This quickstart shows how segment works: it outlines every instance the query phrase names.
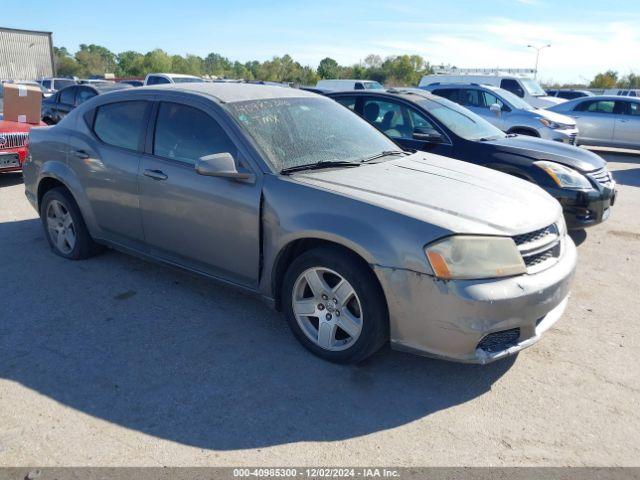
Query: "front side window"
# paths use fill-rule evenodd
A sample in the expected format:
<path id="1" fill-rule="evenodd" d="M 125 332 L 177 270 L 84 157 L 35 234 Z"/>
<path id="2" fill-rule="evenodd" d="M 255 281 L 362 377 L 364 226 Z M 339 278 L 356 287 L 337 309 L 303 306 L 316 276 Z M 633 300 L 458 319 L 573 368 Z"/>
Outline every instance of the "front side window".
<path id="1" fill-rule="evenodd" d="M 42 80 L 41 83 L 42 86 L 47 89 L 51 89 L 52 81 L 50 80 Z"/>
<path id="2" fill-rule="evenodd" d="M 142 132 L 146 125 L 144 121 L 147 105 L 147 101 L 125 101 L 102 105 L 96 111 L 94 123 L 94 131 L 98 138 L 107 144 L 131 150 L 138 150 Z"/>
<path id="3" fill-rule="evenodd" d="M 500 87 L 516 95 L 521 98 L 525 95 L 524 89 L 522 87 L 519 82 L 513 79 L 502 79 L 501 82 Z"/>
<path id="4" fill-rule="evenodd" d="M 412 139 L 415 128 L 435 129 L 432 123 L 418 113 L 399 103 L 374 99 L 370 99 L 364 102 L 364 108 L 363 113 L 366 120 L 388 136 L 395 139 Z"/>
<path id="5" fill-rule="evenodd" d="M 384 89 L 383 85 L 378 82 L 374 81 L 370 81 L 372 82 L 365 82 L 364 84 L 364 88 L 367 89 L 375 89 L 373 90 L 380 89 Z"/>
<path id="6" fill-rule="evenodd" d="M 212 154 L 228 152 L 235 155 L 236 150 L 229 138 L 216 121 L 206 113 L 196 108 L 176 103 L 162 102 L 159 109 L 155 129 L 153 153 L 158 156 L 187 163 L 194 165 L 199 158 Z"/>
<path id="7" fill-rule="evenodd" d="M 574 110 L 577 111 L 585 111 L 593 113 L 597 113 L 610 114 L 614 112 L 615 102 L 611 100 L 596 100 L 594 101 L 588 101 L 578 104 Z"/>
<path id="8" fill-rule="evenodd" d="M 166 84 L 172 83 L 169 80 L 163 77 L 155 76 L 150 76 L 147 81 L 147 85 Z"/>
<path id="9" fill-rule="evenodd" d="M 482 100 L 481 92 L 476 89 L 466 89 L 461 91 L 462 105 L 479 108 L 485 108 Z"/>
<path id="10" fill-rule="evenodd" d="M 60 96 L 59 102 L 63 104 L 69 105 L 73 105 L 74 103 L 76 88 L 72 87 L 69 87 L 64 89 L 60 91 L 59 98 Z"/>
<path id="11" fill-rule="evenodd" d="M 278 98 L 246 101 L 227 104 L 227 108 L 242 128 L 254 141 L 266 160 L 278 171 L 288 168 L 322 162 L 358 161 L 389 150 L 399 150 L 394 143 L 361 118 L 329 99 L 320 97 L 303 97 L 299 98 Z"/>
<path id="12" fill-rule="evenodd" d="M 546 95 L 544 90 L 537 81 L 530 78 L 521 78 L 520 81 L 528 93 L 532 96 L 544 96 Z"/>
<path id="13" fill-rule="evenodd" d="M 482 94 L 485 108 L 489 108 L 492 106 L 490 105 L 498 104 L 502 110 L 505 106 L 504 102 L 495 95 L 489 92 L 483 90 Z"/>
<path id="14" fill-rule="evenodd" d="M 89 88 L 80 88 L 77 94 L 76 101 L 77 105 L 79 105 L 92 98 L 96 96 L 96 92 Z"/>

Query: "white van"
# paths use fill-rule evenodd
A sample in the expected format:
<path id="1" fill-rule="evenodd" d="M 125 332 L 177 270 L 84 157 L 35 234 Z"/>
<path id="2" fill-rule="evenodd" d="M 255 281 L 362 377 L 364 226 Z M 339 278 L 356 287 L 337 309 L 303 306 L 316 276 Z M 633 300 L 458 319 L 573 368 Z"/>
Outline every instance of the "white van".
<path id="1" fill-rule="evenodd" d="M 615 89 L 607 89 L 604 91 L 604 95 L 630 96 L 631 97 L 640 97 L 640 89 L 623 89 L 617 88 Z"/>
<path id="2" fill-rule="evenodd" d="M 196 76 L 190 75 L 181 74 L 165 73 L 151 73 L 146 76 L 144 83 L 144 86 L 151 85 L 167 84 L 182 83 L 186 83 L 205 82 L 202 78 Z"/>
<path id="3" fill-rule="evenodd" d="M 340 79 L 332 79 L 330 80 L 321 80 L 316 83 L 316 88 L 323 90 L 334 91 L 363 90 L 375 90 L 384 89 L 383 85 L 376 81 L 366 80 Z"/>
<path id="4" fill-rule="evenodd" d="M 516 73 L 506 73 L 503 71 L 486 69 L 458 69 L 453 71 L 445 73 L 439 73 L 423 76 L 419 83 L 419 87 L 425 87 L 436 84 L 446 84 L 457 83 L 486 85 L 498 87 L 508 91 L 523 99 L 524 101 L 537 108 L 547 108 L 567 101 L 561 98 L 548 96 L 536 80 L 524 74 Z"/>

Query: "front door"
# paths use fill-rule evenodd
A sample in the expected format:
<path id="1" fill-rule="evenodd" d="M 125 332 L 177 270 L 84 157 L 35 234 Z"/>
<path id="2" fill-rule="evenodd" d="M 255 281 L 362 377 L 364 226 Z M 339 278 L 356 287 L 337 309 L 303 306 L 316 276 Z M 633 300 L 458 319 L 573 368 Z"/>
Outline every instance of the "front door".
<path id="1" fill-rule="evenodd" d="M 257 287 L 260 257 L 260 206 L 261 190 L 260 181 L 243 182 L 225 178 L 198 175 L 194 167 L 200 157 L 229 151 L 238 161 L 242 155 L 211 112 L 197 103 L 192 104 L 177 102 L 159 102 L 155 119 L 155 131 L 142 162 L 140 181 L 140 199 L 145 240 L 152 254 L 179 265 L 248 287 Z"/>
<path id="2" fill-rule="evenodd" d="M 614 141 L 616 145 L 632 147 L 640 146 L 640 102 L 624 101 L 617 101 L 615 106 L 622 105 L 616 109 L 616 117 L 614 129 Z"/>

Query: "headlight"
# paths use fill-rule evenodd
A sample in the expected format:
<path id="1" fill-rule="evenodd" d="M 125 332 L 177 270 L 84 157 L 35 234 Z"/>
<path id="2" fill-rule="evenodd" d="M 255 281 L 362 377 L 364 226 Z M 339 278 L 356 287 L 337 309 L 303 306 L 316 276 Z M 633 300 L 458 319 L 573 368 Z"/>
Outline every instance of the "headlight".
<path id="1" fill-rule="evenodd" d="M 567 233 L 567 229 L 566 222 L 564 216 L 565 215 L 561 215 L 557 223 L 559 235 L 562 239 Z"/>
<path id="2" fill-rule="evenodd" d="M 587 189 L 592 188 L 591 184 L 586 177 L 575 170 L 557 163 L 549 161 L 538 161 L 533 164 L 545 171 L 553 180 L 557 185 L 563 188 L 578 189 Z"/>
<path id="3" fill-rule="evenodd" d="M 425 249 L 426 256 L 436 276 L 441 279 L 484 279 L 510 276 L 526 273 L 526 267 L 513 239 L 506 237 L 476 236 L 452 236 L 429 245 Z"/>
<path id="4" fill-rule="evenodd" d="M 565 124 L 552 121 L 547 119 L 543 117 L 539 117 L 538 119 L 540 123 L 546 127 L 553 129 L 571 129 L 575 128 L 575 125 Z"/>

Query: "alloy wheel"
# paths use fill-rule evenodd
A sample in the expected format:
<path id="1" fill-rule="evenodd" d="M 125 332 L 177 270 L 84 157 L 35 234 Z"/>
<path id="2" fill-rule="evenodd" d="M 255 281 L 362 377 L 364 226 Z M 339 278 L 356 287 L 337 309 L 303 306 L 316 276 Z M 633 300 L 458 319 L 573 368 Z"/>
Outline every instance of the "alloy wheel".
<path id="1" fill-rule="evenodd" d="M 340 351 L 350 348 L 358 339 L 362 331 L 363 321 L 363 311 L 361 303 L 355 290 L 347 280 L 335 271 L 322 267 L 313 267 L 306 270 L 299 275 L 294 285 L 292 295 L 292 306 L 296 321 L 306 336 L 319 347 L 331 351 Z"/>
<path id="2" fill-rule="evenodd" d="M 50 237 L 53 243 L 60 252 L 66 255 L 70 254 L 74 249 L 76 242 L 76 232 L 71 215 L 69 211 L 64 204 L 57 200 L 52 200 L 47 207 L 46 218 L 47 226 Z"/>

